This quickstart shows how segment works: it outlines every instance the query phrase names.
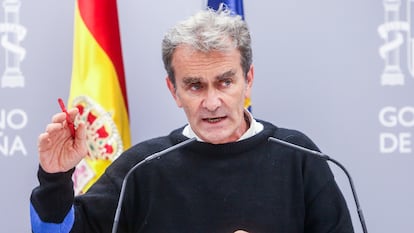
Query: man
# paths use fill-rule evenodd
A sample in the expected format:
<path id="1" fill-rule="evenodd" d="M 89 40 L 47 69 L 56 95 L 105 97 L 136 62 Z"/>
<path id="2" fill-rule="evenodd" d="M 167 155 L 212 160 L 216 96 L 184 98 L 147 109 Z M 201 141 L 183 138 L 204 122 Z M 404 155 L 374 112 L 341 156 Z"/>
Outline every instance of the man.
<path id="1" fill-rule="evenodd" d="M 224 8 L 215 12 L 211 10 L 202 11 L 185 21 L 179 23 L 165 35 L 162 45 L 163 60 L 167 73 L 167 85 L 178 107 L 183 108 L 189 124 L 172 131 L 169 135 L 142 142 L 125 151 L 108 169 L 86 194 L 74 198 L 71 177 L 75 166 L 87 152 L 84 123 L 79 123 L 72 139 L 64 113 L 56 114 L 44 133 L 39 136 L 39 151 L 40 165 L 38 174 L 40 185 L 32 191 L 31 210 L 32 228 L 34 232 L 110 232 L 111 230 L 123 180 L 126 174 L 133 166 L 154 153 L 194 137 L 198 140 L 170 152 L 159 159 L 144 163 L 129 176 L 119 222 L 119 232 L 218 233 L 241 232 L 246 231 L 251 233 L 270 232 L 298 233 L 307 232 L 354 232 L 348 210 L 342 195 L 326 162 L 318 157 L 300 152 L 268 141 L 268 137 L 276 137 L 317 151 L 316 145 L 301 132 L 277 127 L 267 121 L 257 120 L 243 107 L 245 98 L 250 96 L 254 76 L 250 36 L 246 23 L 238 16 L 233 16 Z M 73 120 L 77 114 L 77 109 L 72 109 L 68 112 Z"/>

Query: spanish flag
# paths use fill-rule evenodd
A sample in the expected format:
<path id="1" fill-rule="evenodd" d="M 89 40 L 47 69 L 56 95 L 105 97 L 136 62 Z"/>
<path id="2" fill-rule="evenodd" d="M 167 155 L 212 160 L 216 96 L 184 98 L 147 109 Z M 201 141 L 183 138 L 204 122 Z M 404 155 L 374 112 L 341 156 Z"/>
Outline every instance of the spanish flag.
<path id="1" fill-rule="evenodd" d="M 80 111 L 77 121 L 81 120 L 86 123 L 87 131 L 87 140 L 89 152 L 87 156 L 76 168 L 73 177 L 75 194 L 83 193 L 102 175 L 105 170 L 125 149 L 129 148 L 131 143 L 130 134 L 127 96 L 122 54 L 119 26 L 116 0 L 76 0 L 74 19 L 74 33 L 72 79 L 68 104 L 71 107 L 77 107 Z"/>
<path id="2" fill-rule="evenodd" d="M 230 9 L 233 14 L 239 15 L 241 16 L 243 20 L 245 20 L 244 13 L 243 0 L 208 0 L 207 5 L 207 7 L 216 10 L 218 10 L 223 3 L 228 9 Z M 248 109 L 251 113 L 252 109 L 251 104 L 251 99 L 246 97 L 244 105 L 246 109 Z"/>

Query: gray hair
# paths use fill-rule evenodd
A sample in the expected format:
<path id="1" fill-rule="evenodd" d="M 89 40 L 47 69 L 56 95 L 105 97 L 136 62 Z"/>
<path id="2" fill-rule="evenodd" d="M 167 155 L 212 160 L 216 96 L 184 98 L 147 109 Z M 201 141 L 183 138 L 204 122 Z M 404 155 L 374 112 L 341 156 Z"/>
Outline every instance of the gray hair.
<path id="1" fill-rule="evenodd" d="M 209 9 L 200 11 L 188 19 L 180 22 L 174 27 L 166 33 L 162 42 L 162 57 L 166 71 L 171 81 L 175 85 L 175 81 L 174 70 L 172 66 L 172 59 L 175 49 L 180 45 L 186 45 L 190 46 L 196 50 L 204 52 L 215 51 L 227 51 L 236 48 L 240 51 L 241 57 L 241 64 L 245 77 L 252 63 L 251 37 L 246 22 L 238 15 L 234 15 L 227 7 L 221 7 L 216 11 Z"/>

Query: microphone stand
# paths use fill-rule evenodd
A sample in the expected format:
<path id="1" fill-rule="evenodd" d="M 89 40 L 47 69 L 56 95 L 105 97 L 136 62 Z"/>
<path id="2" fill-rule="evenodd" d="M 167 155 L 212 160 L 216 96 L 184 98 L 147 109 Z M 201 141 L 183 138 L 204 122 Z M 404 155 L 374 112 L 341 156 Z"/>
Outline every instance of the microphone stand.
<path id="1" fill-rule="evenodd" d="M 348 179 L 354 199 L 362 229 L 364 233 L 367 233 L 367 229 L 365 221 L 362 210 L 360 206 L 355 187 L 352 179 L 349 173 L 345 167 L 342 164 L 335 160 L 331 158 L 327 155 L 323 153 L 300 146 L 275 138 L 269 136 L 268 140 L 274 142 L 278 143 L 285 146 L 318 156 L 328 161 L 330 161 L 337 165 L 340 169 L 341 168 L 346 175 Z"/>

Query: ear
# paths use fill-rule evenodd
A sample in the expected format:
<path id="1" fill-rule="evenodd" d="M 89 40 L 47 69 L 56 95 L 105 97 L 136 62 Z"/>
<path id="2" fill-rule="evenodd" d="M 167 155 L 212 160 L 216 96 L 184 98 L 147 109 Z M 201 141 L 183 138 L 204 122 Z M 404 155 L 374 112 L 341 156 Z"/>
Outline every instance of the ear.
<path id="1" fill-rule="evenodd" d="M 245 98 L 250 98 L 251 94 L 251 90 L 253 85 L 254 75 L 254 67 L 255 66 L 251 65 L 249 70 L 246 75 L 246 87 Z"/>
<path id="2" fill-rule="evenodd" d="M 166 83 L 168 88 L 176 103 L 178 107 L 182 107 L 181 101 L 180 100 L 176 93 L 176 89 L 170 79 L 168 75 L 166 78 Z"/>

